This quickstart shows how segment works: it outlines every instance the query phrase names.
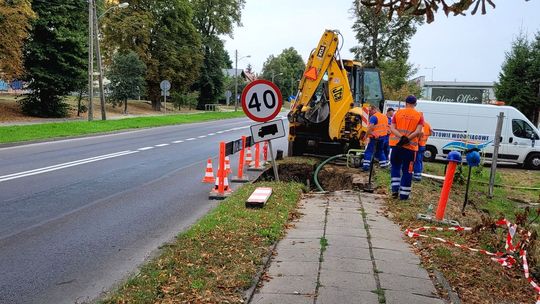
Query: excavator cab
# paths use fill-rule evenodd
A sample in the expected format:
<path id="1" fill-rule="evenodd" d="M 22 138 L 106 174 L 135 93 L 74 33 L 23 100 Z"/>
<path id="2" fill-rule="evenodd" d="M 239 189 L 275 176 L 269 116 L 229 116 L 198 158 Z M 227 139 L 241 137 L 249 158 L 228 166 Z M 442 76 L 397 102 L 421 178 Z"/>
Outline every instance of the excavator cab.
<path id="1" fill-rule="evenodd" d="M 299 91 L 288 116 L 289 122 L 289 156 L 308 154 L 323 155 L 333 155 L 343 153 L 352 148 L 358 148 L 362 145 L 369 117 L 369 106 L 374 105 L 382 109 L 384 99 L 382 89 L 380 74 L 377 69 L 364 67 L 360 62 L 341 59 L 339 55 L 338 44 L 338 31 L 327 30 L 323 35 L 319 44 L 311 54 L 304 75 L 299 84 Z"/>

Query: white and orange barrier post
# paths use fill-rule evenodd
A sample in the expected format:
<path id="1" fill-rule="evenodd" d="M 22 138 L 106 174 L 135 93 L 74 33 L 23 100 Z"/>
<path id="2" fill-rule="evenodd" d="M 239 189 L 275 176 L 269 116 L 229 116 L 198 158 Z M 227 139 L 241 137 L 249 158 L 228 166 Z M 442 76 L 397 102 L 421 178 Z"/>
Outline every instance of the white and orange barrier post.
<path id="1" fill-rule="evenodd" d="M 216 186 L 212 189 L 209 195 L 209 199 L 223 199 L 230 195 L 231 191 L 230 187 L 225 182 L 227 172 L 225 168 L 225 142 L 220 142 L 219 160 L 218 177 L 216 182 Z"/>
<path id="2" fill-rule="evenodd" d="M 244 173 L 245 151 L 247 139 L 246 136 L 242 136 L 242 148 L 240 151 L 238 169 L 238 173 L 236 177 L 234 177 L 232 181 L 240 183 L 245 182 L 249 182 L 249 179 L 242 173 Z"/>
<path id="3" fill-rule="evenodd" d="M 260 158 L 260 143 L 256 143 L 255 146 L 255 153 L 254 158 L 255 160 L 253 166 L 252 166 L 247 170 L 252 171 L 262 171 L 265 169 L 262 165 L 261 167 Z"/>
<path id="4" fill-rule="evenodd" d="M 264 141 L 263 150 L 263 165 L 269 164 L 268 163 L 268 141 Z"/>

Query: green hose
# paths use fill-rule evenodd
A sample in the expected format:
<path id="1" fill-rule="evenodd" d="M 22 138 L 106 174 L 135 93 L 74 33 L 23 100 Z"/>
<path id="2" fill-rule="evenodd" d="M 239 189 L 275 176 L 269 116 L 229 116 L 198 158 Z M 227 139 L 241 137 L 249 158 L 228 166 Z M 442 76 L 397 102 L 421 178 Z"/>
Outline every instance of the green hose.
<path id="1" fill-rule="evenodd" d="M 331 157 L 327 159 L 320 164 L 319 164 L 314 173 L 314 181 L 319 191 L 323 192 L 325 191 L 321 186 L 319 183 L 318 178 L 318 174 L 322 167 L 328 163 L 329 162 L 335 159 L 347 156 L 344 154 L 340 154 Z"/>

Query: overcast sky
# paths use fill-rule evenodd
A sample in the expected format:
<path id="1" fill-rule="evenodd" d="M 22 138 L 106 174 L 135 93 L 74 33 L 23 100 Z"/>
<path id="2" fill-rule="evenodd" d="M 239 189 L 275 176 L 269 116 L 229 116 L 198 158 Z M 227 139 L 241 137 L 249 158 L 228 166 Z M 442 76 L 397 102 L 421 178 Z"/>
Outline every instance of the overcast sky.
<path id="1" fill-rule="evenodd" d="M 531 38 L 540 30 L 540 0 L 493 0 L 498 7 L 484 15 L 447 17 L 441 13 L 436 16 L 435 22 L 421 26 L 411 41 L 410 57 L 409 61 L 419 67 L 418 75 L 426 75 L 426 80 L 431 80 L 432 66 L 434 81 L 497 81 L 501 66 L 513 40 L 521 29 Z M 238 68 L 245 68 L 249 62 L 258 74 L 265 60 L 272 54 L 277 55 L 284 49 L 292 46 L 301 54 L 305 61 L 311 50 L 315 47 L 325 29 L 340 29 L 345 39 L 342 54 L 344 58 L 352 58 L 349 49 L 357 43 L 351 28 L 353 23 L 350 11 L 353 1 L 305 0 L 246 0 L 246 6 L 242 13 L 242 26 L 235 29 L 233 38 L 225 37 L 225 46 L 231 56 L 234 65 L 234 52 L 238 48 L 239 58 L 251 55 L 238 61 Z"/>

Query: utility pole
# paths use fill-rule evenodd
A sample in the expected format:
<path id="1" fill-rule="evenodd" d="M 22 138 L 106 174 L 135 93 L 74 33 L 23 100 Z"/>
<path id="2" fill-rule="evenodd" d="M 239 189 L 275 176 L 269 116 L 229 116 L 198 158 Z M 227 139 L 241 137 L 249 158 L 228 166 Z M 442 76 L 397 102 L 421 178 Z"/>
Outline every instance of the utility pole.
<path id="1" fill-rule="evenodd" d="M 99 77 L 100 102 L 101 108 L 101 114 L 102 120 L 106 120 L 105 98 L 103 82 L 103 78 L 102 61 L 101 56 L 99 39 L 98 20 L 95 4 L 94 2 L 93 16 L 94 18 L 94 26 L 95 48 L 96 52 Z"/>
<path id="2" fill-rule="evenodd" d="M 93 21 L 94 15 L 93 11 L 94 5 L 94 0 L 89 0 L 89 36 L 88 59 L 88 121 L 93 121 L 93 103 L 92 105 L 93 99 Z"/>
<path id="3" fill-rule="evenodd" d="M 238 81 L 237 72 L 238 54 L 238 50 L 235 50 L 235 96 L 234 94 L 235 102 L 235 112 L 237 111 L 238 107 Z"/>

